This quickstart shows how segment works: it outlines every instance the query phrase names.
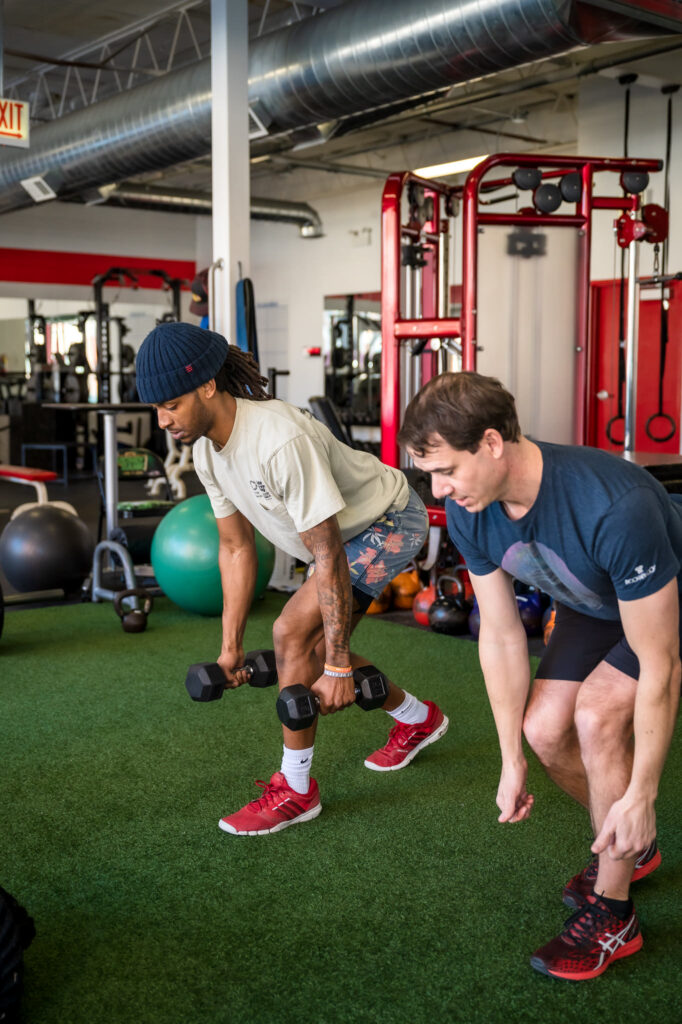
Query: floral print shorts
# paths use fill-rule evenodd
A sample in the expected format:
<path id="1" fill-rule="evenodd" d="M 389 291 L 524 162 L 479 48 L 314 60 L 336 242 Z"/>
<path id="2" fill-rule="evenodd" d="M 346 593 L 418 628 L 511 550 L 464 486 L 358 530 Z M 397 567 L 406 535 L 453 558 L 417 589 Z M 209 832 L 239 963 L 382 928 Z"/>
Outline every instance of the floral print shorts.
<path id="1" fill-rule="evenodd" d="M 389 511 L 360 533 L 345 543 L 353 589 L 377 597 L 388 583 L 403 570 L 419 554 L 428 533 L 428 514 L 423 503 L 415 491 L 411 487 L 408 503 L 402 511 Z"/>

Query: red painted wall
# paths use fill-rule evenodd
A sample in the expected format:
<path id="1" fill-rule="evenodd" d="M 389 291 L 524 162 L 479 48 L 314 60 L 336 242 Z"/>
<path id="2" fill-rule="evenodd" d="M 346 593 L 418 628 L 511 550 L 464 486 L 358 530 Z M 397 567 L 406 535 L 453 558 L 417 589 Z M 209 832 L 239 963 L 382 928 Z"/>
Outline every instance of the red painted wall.
<path id="1" fill-rule="evenodd" d="M 163 287 L 162 279 L 140 273 L 152 269 L 163 269 L 172 277 L 186 281 L 188 288 L 196 273 L 196 265 L 193 261 L 164 259 L 147 259 L 122 255 L 10 248 L 0 248 L 0 280 L 7 282 L 17 282 L 42 284 L 90 286 L 94 277 L 114 267 L 120 267 L 139 272 L 141 288 L 158 289 Z"/>
<path id="2" fill-rule="evenodd" d="M 665 442 L 655 442 L 646 432 L 646 421 L 658 410 L 658 390 L 660 371 L 660 335 L 661 317 L 660 288 L 646 291 L 651 298 L 640 300 L 637 378 L 635 446 L 637 452 L 680 452 L 680 411 L 682 384 L 682 282 L 676 281 L 669 284 L 668 338 L 663 390 L 663 411 L 674 418 L 676 430 L 672 438 Z M 606 424 L 618 412 L 619 281 L 598 281 L 591 284 L 592 333 L 594 354 L 589 397 L 589 416 L 588 445 L 619 452 L 623 446 L 615 446 L 607 439 Z M 650 423 L 650 432 L 659 437 L 667 433 L 671 426 L 661 418 Z M 623 421 L 613 424 L 612 433 L 615 438 L 623 440 Z M 601 400 L 595 396 L 605 390 L 611 397 Z M 625 389 L 623 385 L 623 413 L 625 408 Z M 624 298 L 627 303 L 627 285 Z"/>

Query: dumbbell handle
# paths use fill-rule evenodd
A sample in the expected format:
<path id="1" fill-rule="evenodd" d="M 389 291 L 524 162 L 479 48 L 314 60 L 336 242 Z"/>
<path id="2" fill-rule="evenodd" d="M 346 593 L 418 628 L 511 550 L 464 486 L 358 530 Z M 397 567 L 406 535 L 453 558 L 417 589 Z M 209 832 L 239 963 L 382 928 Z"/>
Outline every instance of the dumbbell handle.
<path id="1" fill-rule="evenodd" d="M 300 684 L 285 688 L 281 691 L 277 703 L 278 715 L 283 724 L 294 731 L 309 727 L 313 722 L 320 709 L 320 700 L 315 694 Z M 354 682 L 355 702 L 364 710 L 368 710 L 383 706 L 388 695 L 388 684 L 384 676 L 380 676 L 382 683 L 377 692 L 370 698 L 363 697 L 362 682 L 358 681 Z M 287 702 L 292 699 L 303 704 L 302 713 L 300 719 L 291 719 L 287 711 Z"/>
<path id="2" fill-rule="evenodd" d="M 320 698 L 305 687 L 306 693 L 305 698 L 313 704 L 316 710 L 316 714 L 319 713 L 320 705 Z M 357 684 L 355 687 L 355 698 L 356 703 L 361 694 L 361 689 Z M 304 695 L 301 693 L 301 699 Z M 284 688 L 288 690 L 292 688 Z"/>
<path id="3" fill-rule="evenodd" d="M 231 670 L 232 674 L 235 674 L 239 672 L 245 672 L 250 680 L 257 674 L 258 670 L 252 659 L 247 656 L 245 663 L 241 666 Z M 260 685 L 270 686 L 275 684 L 276 680 L 276 674 L 273 673 L 274 678 L 269 679 L 267 683 L 261 683 Z"/>
<path id="4" fill-rule="evenodd" d="M 217 662 L 193 665 L 189 668 L 185 684 L 188 692 L 193 700 L 203 702 L 220 699 L 228 682 L 225 673 Z M 263 682 L 254 684 L 250 681 L 259 674 L 259 665 L 247 656 L 244 665 L 231 671 L 235 673 L 242 671 L 246 673 L 250 685 L 268 686 L 276 683 L 276 673 L 272 672 L 272 677 Z"/>

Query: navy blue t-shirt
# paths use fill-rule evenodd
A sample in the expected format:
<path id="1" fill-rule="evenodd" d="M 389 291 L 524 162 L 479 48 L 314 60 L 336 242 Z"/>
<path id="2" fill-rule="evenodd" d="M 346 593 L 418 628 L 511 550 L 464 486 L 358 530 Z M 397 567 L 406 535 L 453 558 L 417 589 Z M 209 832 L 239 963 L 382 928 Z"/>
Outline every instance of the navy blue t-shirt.
<path id="1" fill-rule="evenodd" d="M 500 567 L 513 577 L 540 589 L 561 603 L 595 618 L 619 620 L 618 600 L 633 600 L 655 593 L 677 575 L 680 586 L 682 555 L 682 506 L 647 471 L 601 450 L 536 442 L 543 456 L 542 482 L 535 502 L 527 514 L 515 522 L 507 517 L 499 501 L 474 514 L 446 500 L 448 534 L 474 575 L 486 575 Z"/>

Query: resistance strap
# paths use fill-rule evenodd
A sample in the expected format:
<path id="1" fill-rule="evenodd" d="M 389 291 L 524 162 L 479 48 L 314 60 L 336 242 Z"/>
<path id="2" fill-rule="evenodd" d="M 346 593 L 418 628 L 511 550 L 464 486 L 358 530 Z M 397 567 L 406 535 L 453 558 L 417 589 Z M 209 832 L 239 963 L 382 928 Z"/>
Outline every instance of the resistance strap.
<path id="1" fill-rule="evenodd" d="M 620 447 L 624 445 L 624 438 L 616 439 L 613 435 L 615 424 L 624 420 L 623 398 L 626 374 L 626 366 L 625 349 L 626 345 L 625 332 L 625 249 L 621 248 L 620 255 L 619 319 L 618 330 L 618 372 L 617 395 L 617 413 L 606 423 L 606 432 L 609 442 Z M 628 158 L 630 102 L 630 86 L 637 80 L 638 76 L 635 72 L 619 76 L 619 83 L 625 87 L 624 131 L 623 150 L 623 157 Z"/>
<path id="2" fill-rule="evenodd" d="M 666 361 L 666 353 L 669 340 L 669 300 L 666 293 L 668 254 L 668 241 L 667 236 L 663 241 L 661 276 L 659 351 L 658 402 L 657 411 L 647 419 L 645 428 L 647 436 L 656 443 L 664 443 L 673 437 L 677 428 L 676 420 L 663 410 L 663 395 Z M 679 89 L 679 85 L 663 86 L 662 93 L 668 96 L 664 185 L 664 206 L 669 212 L 670 206 L 670 170 L 672 127 L 672 97 Z M 654 248 L 654 277 L 658 272 L 658 244 Z M 654 422 L 658 420 L 658 432 L 654 433 Z"/>

